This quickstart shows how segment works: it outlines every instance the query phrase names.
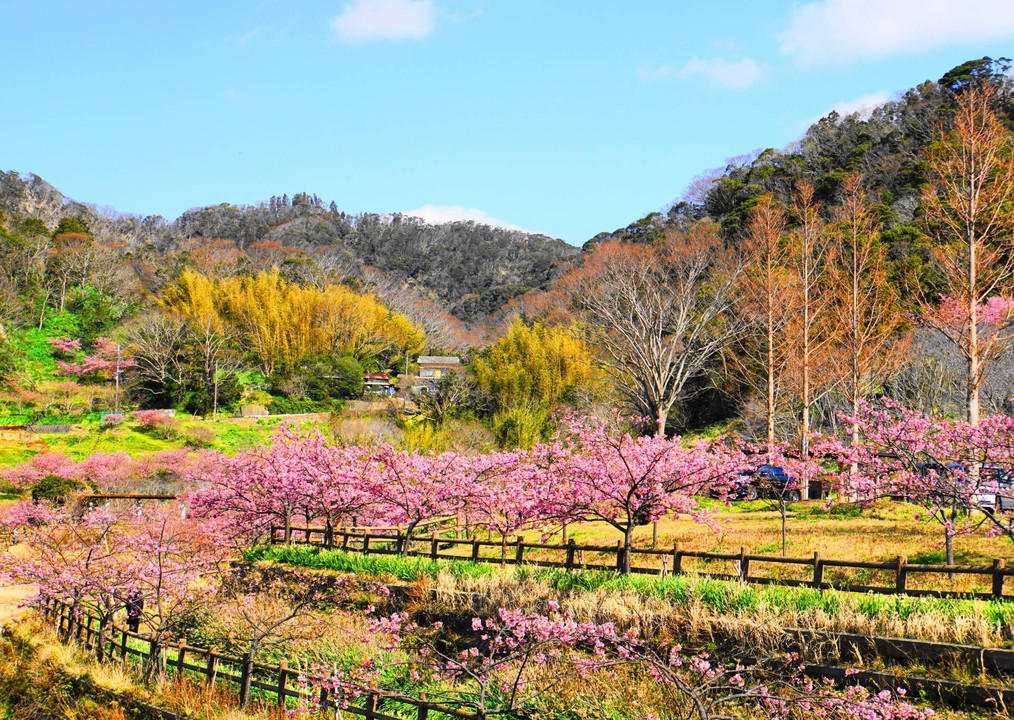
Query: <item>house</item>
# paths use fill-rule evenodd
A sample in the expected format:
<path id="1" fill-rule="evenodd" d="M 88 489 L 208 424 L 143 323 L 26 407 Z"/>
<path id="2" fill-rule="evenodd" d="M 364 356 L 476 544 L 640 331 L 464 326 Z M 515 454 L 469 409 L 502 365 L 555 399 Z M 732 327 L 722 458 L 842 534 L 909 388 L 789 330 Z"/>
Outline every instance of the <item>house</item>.
<path id="1" fill-rule="evenodd" d="M 368 373 L 364 375 L 365 393 L 370 394 L 378 394 L 390 396 L 394 394 L 395 390 L 391 376 L 385 373 Z"/>
<path id="2" fill-rule="evenodd" d="M 458 369 L 461 365 L 460 359 L 456 356 L 420 356 L 418 359 L 419 373 L 418 377 L 422 380 L 437 380 L 445 373 Z"/>
<path id="3" fill-rule="evenodd" d="M 436 383 L 442 377 L 461 368 L 461 360 L 456 356 L 419 356 L 418 361 L 419 371 L 417 376 L 413 378 L 413 387 L 415 391 L 435 389 Z"/>

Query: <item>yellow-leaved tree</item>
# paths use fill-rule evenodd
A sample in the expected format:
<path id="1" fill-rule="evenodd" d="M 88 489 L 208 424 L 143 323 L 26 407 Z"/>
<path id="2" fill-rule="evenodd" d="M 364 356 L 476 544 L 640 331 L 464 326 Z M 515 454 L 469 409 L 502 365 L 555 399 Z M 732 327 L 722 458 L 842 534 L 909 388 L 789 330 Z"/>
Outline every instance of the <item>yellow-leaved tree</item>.
<path id="1" fill-rule="evenodd" d="M 528 325 L 516 317 L 506 333 L 484 351 L 472 362 L 472 371 L 478 386 L 495 400 L 494 430 L 502 445 L 528 446 L 537 441 L 549 427 L 553 409 L 575 391 L 592 387 L 598 376 L 593 368 L 591 348 L 569 328 L 547 326 L 538 322 Z"/>
<path id="2" fill-rule="evenodd" d="M 315 355 L 352 356 L 361 362 L 387 355 L 420 352 L 426 343 L 423 332 L 403 315 L 392 312 L 372 295 L 359 294 L 342 285 L 306 286 L 291 283 L 280 277 L 277 270 L 261 272 L 254 276 L 211 277 L 187 268 L 176 283 L 164 292 L 161 302 L 164 308 L 204 325 L 231 326 L 242 339 L 245 347 L 256 356 L 265 374 L 269 375 L 279 366 L 291 366 Z"/>

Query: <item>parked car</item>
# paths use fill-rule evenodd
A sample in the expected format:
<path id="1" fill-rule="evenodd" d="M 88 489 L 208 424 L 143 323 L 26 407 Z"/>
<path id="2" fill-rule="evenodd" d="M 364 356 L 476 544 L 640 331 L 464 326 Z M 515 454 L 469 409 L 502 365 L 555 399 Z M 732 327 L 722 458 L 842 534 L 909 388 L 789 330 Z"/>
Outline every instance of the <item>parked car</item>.
<path id="1" fill-rule="evenodd" d="M 975 496 L 975 503 L 984 510 L 993 511 L 993 510 L 1008 511 L 1014 510 L 1014 473 L 1010 470 L 1002 468 L 996 465 L 984 465 L 980 470 L 980 490 Z"/>
<path id="2" fill-rule="evenodd" d="M 738 475 L 729 494 L 733 499 L 750 500 L 761 498 L 777 499 L 783 497 L 786 501 L 795 502 L 801 500 L 801 495 L 796 478 L 789 476 L 783 468 L 779 466 L 765 464 L 759 466 L 753 470 L 744 471 Z"/>
<path id="3" fill-rule="evenodd" d="M 979 468 L 979 482 L 975 492 L 971 492 L 971 498 L 966 498 L 965 494 L 972 490 L 968 476 L 969 470 L 965 463 L 921 463 L 916 466 L 919 473 L 924 476 L 932 472 L 936 474 L 937 484 L 941 491 L 941 500 L 954 497 L 967 510 L 975 506 L 986 511 L 1000 510 L 1005 511 L 1014 510 L 1014 472 L 993 464 L 985 464 Z M 948 484 L 948 475 L 957 475 L 953 485 Z"/>

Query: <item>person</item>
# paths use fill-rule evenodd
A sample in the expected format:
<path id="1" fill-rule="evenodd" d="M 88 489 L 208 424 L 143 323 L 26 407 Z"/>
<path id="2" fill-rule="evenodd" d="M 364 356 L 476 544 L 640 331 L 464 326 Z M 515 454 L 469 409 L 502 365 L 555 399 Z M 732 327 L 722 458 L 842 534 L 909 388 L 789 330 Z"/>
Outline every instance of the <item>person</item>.
<path id="1" fill-rule="evenodd" d="M 127 613 L 127 624 L 128 628 L 131 632 L 138 633 L 144 601 L 142 596 L 139 590 L 135 589 L 128 594 L 125 604 L 125 608 Z"/>

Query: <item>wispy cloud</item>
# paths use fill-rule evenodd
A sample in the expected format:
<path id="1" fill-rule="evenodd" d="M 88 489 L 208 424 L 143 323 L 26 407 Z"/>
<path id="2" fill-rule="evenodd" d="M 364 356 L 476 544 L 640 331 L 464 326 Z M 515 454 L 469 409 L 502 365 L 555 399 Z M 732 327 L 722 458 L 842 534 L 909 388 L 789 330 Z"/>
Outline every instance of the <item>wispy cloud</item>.
<path id="1" fill-rule="evenodd" d="M 868 119 L 874 109 L 892 100 L 892 95 L 881 90 L 863 95 L 853 99 L 841 101 L 828 108 L 818 115 L 811 117 L 800 124 L 799 131 L 803 132 L 816 122 L 834 112 L 843 118 L 853 114 L 858 115 L 860 119 Z"/>
<path id="2" fill-rule="evenodd" d="M 345 4 L 341 12 L 329 22 L 337 40 L 347 44 L 358 45 L 379 41 L 417 40 L 428 36 L 436 29 L 436 15 L 432 0 L 353 0 Z"/>
<path id="3" fill-rule="evenodd" d="M 780 48 L 782 53 L 793 57 L 803 64 L 819 65 L 865 58 L 882 57 L 898 53 L 929 50 L 955 42 L 991 42 L 1014 38 L 1014 4 L 1009 0 L 819 0 L 800 6 L 791 13 L 787 28 L 781 36 Z"/>
<path id="4" fill-rule="evenodd" d="M 836 104 L 823 113 L 822 118 L 832 112 L 836 112 L 843 117 L 854 114 L 858 115 L 862 118 L 868 118 L 873 110 L 891 100 L 891 96 L 887 92 L 878 91 L 878 92 L 866 94 L 851 100 L 842 101 Z"/>
<path id="5" fill-rule="evenodd" d="M 678 79 L 684 80 L 696 77 L 703 77 L 715 85 L 732 90 L 743 90 L 762 80 L 767 74 L 769 68 L 751 59 L 729 60 L 720 56 L 704 59 L 695 56 L 683 66 L 659 65 L 654 66 L 644 65 L 637 69 L 637 78 L 643 82 L 657 82 Z"/>
<path id="6" fill-rule="evenodd" d="M 248 100 L 247 96 L 232 89 L 228 89 L 223 92 L 223 96 L 226 101 L 232 104 L 240 104 L 244 103 Z"/>
<path id="7" fill-rule="evenodd" d="M 238 38 L 237 43 L 242 46 L 249 45 L 252 40 L 262 33 L 263 29 L 264 28 L 258 27 L 249 31 Z"/>
<path id="8" fill-rule="evenodd" d="M 431 224 L 440 224 L 458 221 L 470 221 L 491 226 L 514 230 L 523 230 L 516 225 L 492 217 L 482 210 L 474 208 L 467 208 L 458 205 L 450 206 L 443 206 L 427 204 L 413 210 L 405 211 L 403 215 L 417 217 Z"/>

